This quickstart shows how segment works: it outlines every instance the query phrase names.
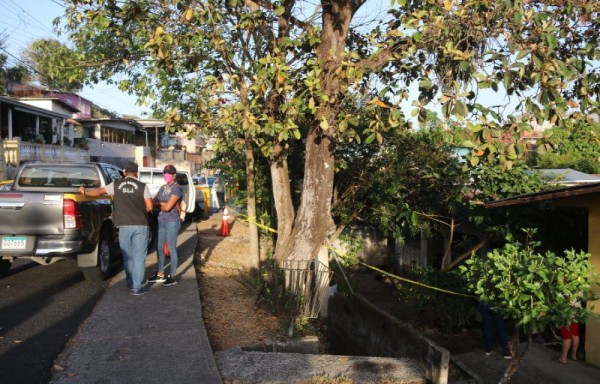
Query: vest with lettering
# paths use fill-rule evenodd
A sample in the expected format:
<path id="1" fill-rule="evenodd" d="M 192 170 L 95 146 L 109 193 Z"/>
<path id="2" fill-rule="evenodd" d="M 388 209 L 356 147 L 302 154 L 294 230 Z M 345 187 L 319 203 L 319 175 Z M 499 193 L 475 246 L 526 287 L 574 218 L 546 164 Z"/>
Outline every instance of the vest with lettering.
<path id="1" fill-rule="evenodd" d="M 115 226 L 148 226 L 148 220 L 144 198 L 144 191 L 146 184 L 132 177 L 126 177 L 122 179 L 115 181 L 113 202 L 114 208 L 113 216 Z"/>

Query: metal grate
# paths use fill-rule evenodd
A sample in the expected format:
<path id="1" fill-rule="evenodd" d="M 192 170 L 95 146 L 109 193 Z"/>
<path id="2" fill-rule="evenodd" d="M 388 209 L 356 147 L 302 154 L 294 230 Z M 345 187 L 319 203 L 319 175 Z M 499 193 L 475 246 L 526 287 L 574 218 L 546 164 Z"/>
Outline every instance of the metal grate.
<path id="1" fill-rule="evenodd" d="M 319 314 L 323 300 L 327 300 L 329 282 L 331 278 L 333 271 L 323 264 L 314 260 L 303 261 L 293 260 L 278 261 L 270 260 L 265 265 L 266 275 L 259 299 L 266 302 L 272 310 L 276 312 L 278 316 L 294 318 L 296 317 L 317 318 Z"/>

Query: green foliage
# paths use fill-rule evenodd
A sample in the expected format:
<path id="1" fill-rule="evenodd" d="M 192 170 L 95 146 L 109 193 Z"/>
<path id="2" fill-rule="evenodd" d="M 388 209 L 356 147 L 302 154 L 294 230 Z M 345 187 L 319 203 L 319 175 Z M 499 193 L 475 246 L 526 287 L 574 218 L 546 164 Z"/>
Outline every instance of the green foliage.
<path id="1" fill-rule="evenodd" d="M 338 157 L 345 168 L 339 170 L 336 176 L 336 188 L 338 199 L 335 205 L 336 216 L 344 223 L 358 218 L 388 234 L 398 235 L 404 232 L 431 231 L 438 227 L 436 220 L 443 220 L 452 215 L 461 200 L 466 177 L 451 147 L 444 142 L 442 132 L 438 130 L 422 129 L 418 131 L 395 132 L 386 133 L 384 143 L 380 146 L 350 145 L 340 148 Z"/>
<path id="2" fill-rule="evenodd" d="M 366 244 L 366 240 L 360 236 L 353 236 L 349 234 L 343 233 L 339 236 L 339 240 L 341 243 L 341 248 L 344 252 L 336 253 L 341 264 L 345 267 L 351 267 L 356 265 L 359 261 L 358 256 Z"/>
<path id="3" fill-rule="evenodd" d="M 473 199 L 470 201 L 474 204 L 479 204 L 488 201 L 506 198 L 513 196 L 541 191 L 545 188 L 544 180 L 542 176 L 538 171 L 530 169 L 524 162 L 520 161 L 513 165 L 511 169 L 503 170 L 500 164 L 484 164 L 470 171 L 473 182 L 471 187 L 473 191 Z"/>
<path id="4" fill-rule="evenodd" d="M 476 301 L 472 298 L 440 292 L 406 282 L 396 281 L 396 293 L 399 300 L 420 313 L 435 314 L 437 327 L 446 332 L 456 332 L 472 323 L 474 314 L 476 310 Z M 414 266 L 403 272 L 402 277 L 424 284 L 453 292 L 464 293 L 465 280 L 458 271 L 442 271 L 429 267 L 418 267 Z"/>
<path id="5" fill-rule="evenodd" d="M 413 101 L 413 116 L 426 125 L 429 111 L 442 110 L 444 130 L 460 122 L 468 133 L 464 143 L 473 149 L 465 166 L 470 169 L 494 165 L 490 175 L 478 176 L 488 197 L 535 189 L 520 185 L 516 191 L 507 183 L 498 181 L 502 172 L 518 167 L 528 148 L 519 141 L 523 132 L 531 129 L 532 122 L 549 122 L 557 126 L 598 113 L 600 86 L 595 64 L 599 59 L 600 15 L 596 0 L 534 1 L 392 1 L 387 16 L 364 24 L 352 19 L 366 2 L 333 1 L 329 7 L 296 2 L 260 2 L 171 0 L 68 1 L 66 26 L 87 64 L 93 66 L 92 80 L 111 78 L 116 73 L 126 74 L 119 86 L 143 98 L 155 98 L 155 111 L 164 113 L 173 127 L 192 120 L 217 137 L 222 130 L 232 131 L 222 143 L 236 147 L 238 140 L 251 140 L 269 162 L 285 157 L 290 146 L 303 145 L 306 172 L 323 183 L 303 183 L 302 198 L 318 197 L 320 203 L 332 201 L 332 170 L 348 169 L 344 179 L 377 186 L 361 197 L 353 186 L 336 184 L 336 215 L 344 223 L 361 217 L 392 233 L 400 233 L 406 227 L 414 230 L 429 229 L 432 219 L 452 213 L 458 185 L 451 164 L 441 155 L 426 160 L 424 148 L 393 143 L 388 148 L 407 161 L 388 171 L 397 178 L 378 177 L 391 163 L 378 160 L 391 156 L 386 150 L 346 148 L 351 155 L 368 154 L 362 162 L 339 164 L 331 154 L 342 144 L 383 145 L 390 131 L 403 131 L 408 125 L 399 107 L 406 101 Z M 319 225 L 330 222 L 331 214 L 323 204 L 317 211 L 299 210 L 293 232 L 303 239 L 290 244 L 291 255 L 307 254 L 299 245 L 306 240 L 313 250 L 320 246 L 327 232 Z M 491 93 L 498 101 L 497 106 L 483 105 L 481 99 Z M 415 169 L 408 163 L 415 151 L 424 159 Z M 408 90 L 418 86 L 418 95 L 412 100 Z M 506 115 L 507 105 L 516 105 L 513 115 Z M 312 11 L 323 14 L 320 18 L 312 18 Z M 431 194 L 441 185 L 441 194 Z M 519 183 L 527 181 L 521 172 Z M 375 171 L 359 173 L 362 168 Z"/>
<path id="6" fill-rule="evenodd" d="M 19 65 L 12 67 L 7 66 L 8 56 L 4 53 L 0 53 L 0 94 L 7 93 L 11 84 L 20 84 L 25 81 L 29 79 L 29 72 L 27 68 L 21 65 Z M 4 48 L 5 42 L 5 37 L 0 33 L 0 48 Z"/>
<path id="7" fill-rule="evenodd" d="M 32 68 L 34 68 L 34 76 L 39 80 L 41 84 L 45 85 L 52 89 L 71 92 L 76 92 L 82 89 L 87 77 L 86 70 L 79 64 L 79 56 L 72 50 L 57 40 L 49 39 L 42 39 L 33 42 L 26 48 L 22 54 L 26 63 Z"/>
<path id="8" fill-rule="evenodd" d="M 586 322 L 590 310 L 572 305 L 576 302 L 592 298 L 592 288 L 597 280 L 593 267 L 589 260 L 590 255 L 582 251 L 566 250 L 563 255 L 558 255 L 551 251 L 547 251 L 543 254 L 535 251 L 539 244 L 530 240 L 530 236 L 535 234 L 535 230 L 526 230 L 527 238 L 524 244 L 512 240 L 512 237 L 507 237 L 508 242 L 503 248 L 494 250 L 483 257 L 472 257 L 460 269 L 468 282 L 468 287 L 480 300 L 485 302 L 507 317 L 513 319 L 520 328 L 526 332 L 536 333 L 548 328 L 558 328 L 573 321 Z"/>
<path id="9" fill-rule="evenodd" d="M 555 127 L 545 132 L 547 139 L 550 143 L 548 151 L 542 152 L 537 155 L 534 160 L 534 164 L 540 168 L 570 168 L 585 173 L 596 174 L 600 173 L 600 124 L 596 123 L 590 124 L 581 122 L 573 126 Z"/>

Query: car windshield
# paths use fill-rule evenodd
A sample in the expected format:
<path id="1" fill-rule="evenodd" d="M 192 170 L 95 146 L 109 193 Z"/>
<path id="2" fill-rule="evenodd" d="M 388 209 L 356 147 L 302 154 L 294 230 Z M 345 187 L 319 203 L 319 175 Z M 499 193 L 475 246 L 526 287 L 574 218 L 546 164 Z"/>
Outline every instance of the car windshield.
<path id="1" fill-rule="evenodd" d="M 209 176 L 208 178 L 204 176 L 199 176 L 201 177 L 194 177 L 194 184 L 200 185 L 204 185 L 208 184 L 209 187 L 212 187 L 215 181 L 216 177 L 213 177 Z"/>

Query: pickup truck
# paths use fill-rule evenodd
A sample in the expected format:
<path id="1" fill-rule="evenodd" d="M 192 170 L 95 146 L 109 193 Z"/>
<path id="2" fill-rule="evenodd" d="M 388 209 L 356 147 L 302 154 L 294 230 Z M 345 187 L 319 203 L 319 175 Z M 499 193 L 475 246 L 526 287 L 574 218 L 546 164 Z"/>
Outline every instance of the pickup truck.
<path id="1" fill-rule="evenodd" d="M 112 260 L 121 255 L 118 243 L 117 231 L 112 222 L 112 198 L 107 195 L 93 198 L 81 195 L 78 190 L 81 185 L 87 188 L 102 187 L 122 177 L 120 169 L 110 164 L 98 163 L 69 163 L 32 162 L 21 165 L 10 190 L 0 192 L 0 278 L 8 274 L 14 258 L 26 258 L 31 259 L 43 265 L 48 265 L 63 259 L 75 259 L 86 280 L 100 281 L 110 277 Z"/>
<path id="2" fill-rule="evenodd" d="M 194 187 L 190 173 L 186 171 L 177 171 L 176 178 L 177 183 L 181 186 L 183 195 L 182 199 L 185 203 L 185 209 L 188 214 L 193 213 L 197 204 L 198 195 Z M 163 177 L 163 168 L 153 167 L 142 167 L 138 169 L 139 180 L 147 184 L 153 198 L 156 194 L 161 186 L 165 184 Z"/>

